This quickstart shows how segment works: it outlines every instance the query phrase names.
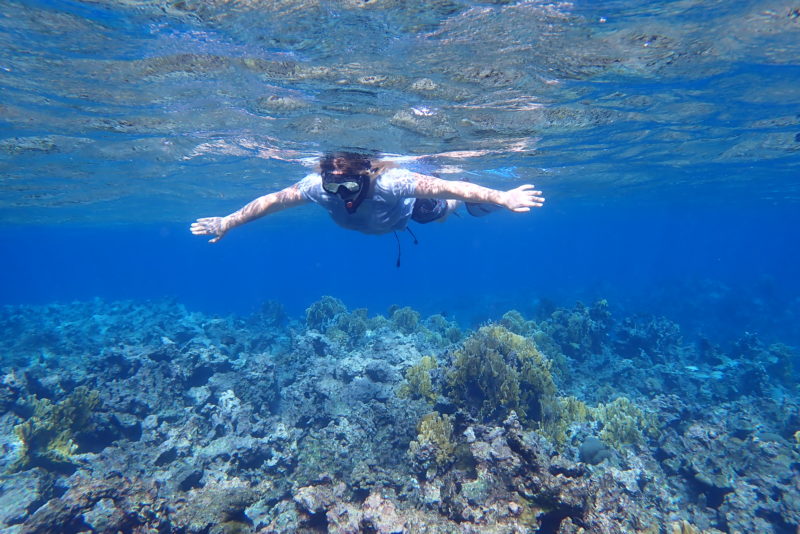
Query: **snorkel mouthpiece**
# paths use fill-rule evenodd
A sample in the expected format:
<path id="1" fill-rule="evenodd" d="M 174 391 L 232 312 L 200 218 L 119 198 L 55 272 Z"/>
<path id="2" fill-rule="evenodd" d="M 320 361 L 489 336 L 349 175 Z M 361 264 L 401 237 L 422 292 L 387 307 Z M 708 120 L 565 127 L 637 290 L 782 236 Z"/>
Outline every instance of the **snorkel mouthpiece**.
<path id="1" fill-rule="evenodd" d="M 329 194 L 338 196 L 343 202 L 346 209 L 349 214 L 355 213 L 361 203 L 367 196 L 370 184 L 370 173 L 372 166 L 370 159 L 367 155 L 363 154 L 347 152 L 336 152 L 325 155 L 320 162 L 320 172 L 322 179 L 322 186 L 324 191 Z"/>
<path id="2" fill-rule="evenodd" d="M 329 194 L 336 195 L 344 202 L 346 210 L 351 214 L 356 211 L 366 195 L 369 183 L 369 178 L 366 174 L 348 175 L 338 175 L 331 173 L 323 173 L 322 177 L 323 181 L 323 189 Z"/>

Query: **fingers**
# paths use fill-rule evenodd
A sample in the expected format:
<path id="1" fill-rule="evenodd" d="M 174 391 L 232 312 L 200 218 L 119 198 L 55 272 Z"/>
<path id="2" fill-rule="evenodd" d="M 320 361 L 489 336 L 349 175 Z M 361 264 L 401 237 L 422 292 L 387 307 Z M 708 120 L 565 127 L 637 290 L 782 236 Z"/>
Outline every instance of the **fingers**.
<path id="1" fill-rule="evenodd" d="M 521 206 L 532 207 L 542 207 L 545 201 L 545 198 L 541 196 L 536 196 L 532 195 L 526 195 L 520 199 L 519 203 Z"/>
<path id="2" fill-rule="evenodd" d="M 532 184 L 525 184 L 515 189 L 515 191 L 526 192 L 524 193 L 540 196 L 542 195 L 542 192 L 537 190 L 533 190 L 535 186 Z"/>
<path id="3" fill-rule="evenodd" d="M 191 227 L 191 230 L 194 235 L 212 235 L 217 233 L 209 228 L 193 224 Z M 216 235 L 215 237 L 209 240 L 209 243 L 215 243 L 219 241 L 224 235 Z"/>
<path id="4" fill-rule="evenodd" d="M 220 217 L 208 217 L 206 218 L 200 218 L 190 225 L 190 231 L 196 235 L 205 235 L 220 234 Z"/>
<path id="5" fill-rule="evenodd" d="M 525 184 L 510 191 L 509 192 L 512 198 L 516 199 L 516 202 L 511 202 L 512 207 L 511 210 L 516 213 L 522 213 L 529 212 L 533 208 L 542 207 L 545 201 L 541 191 L 535 190 L 533 184 Z"/>
<path id="6" fill-rule="evenodd" d="M 534 202 L 541 203 L 545 201 L 542 191 L 538 190 L 534 190 L 535 185 L 531 184 L 525 184 L 510 191 L 512 193 L 519 193 L 524 195 L 528 199 Z"/>
<path id="7" fill-rule="evenodd" d="M 193 223 L 190 227 L 190 231 L 195 235 L 208 235 L 214 233 L 207 225 L 196 222 L 197 223 Z"/>
<path id="8" fill-rule="evenodd" d="M 530 190 L 534 187 L 531 185 L 526 185 L 518 188 L 531 198 L 541 199 L 543 201 L 544 199 L 542 191 L 538 190 Z"/>

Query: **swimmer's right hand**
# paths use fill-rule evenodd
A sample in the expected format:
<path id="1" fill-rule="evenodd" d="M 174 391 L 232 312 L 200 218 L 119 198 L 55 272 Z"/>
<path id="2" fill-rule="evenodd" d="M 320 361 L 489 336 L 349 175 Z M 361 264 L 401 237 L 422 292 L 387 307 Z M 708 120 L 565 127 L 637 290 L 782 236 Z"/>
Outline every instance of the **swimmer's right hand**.
<path id="1" fill-rule="evenodd" d="M 228 229 L 226 226 L 224 217 L 210 217 L 206 218 L 200 218 L 195 222 L 191 224 L 190 230 L 195 235 L 214 235 L 217 236 L 209 240 L 210 243 L 215 243 L 220 240 L 224 236 Z"/>

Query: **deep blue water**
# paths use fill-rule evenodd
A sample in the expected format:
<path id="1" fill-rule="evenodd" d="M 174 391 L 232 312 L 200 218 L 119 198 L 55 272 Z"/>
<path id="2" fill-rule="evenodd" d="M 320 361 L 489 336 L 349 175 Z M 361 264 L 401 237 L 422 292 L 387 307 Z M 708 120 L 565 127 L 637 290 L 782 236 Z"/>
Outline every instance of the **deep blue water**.
<path id="1" fill-rule="evenodd" d="M 724 338 L 749 329 L 789 341 L 796 340 L 800 229 L 800 50 L 796 10 L 782 2 L 579 2 L 572 4 L 454 2 L 401 10 L 379 2 L 344 4 L 308 1 L 277 3 L 187 2 L 130 6 L 113 2 L 52 1 L 0 3 L 0 242 L 1 304 L 39 304 L 69 300 L 174 298 L 191 308 L 214 314 L 249 314 L 267 300 L 278 300 L 295 316 L 326 293 L 379 314 L 392 304 L 409 305 L 426 314 L 442 312 L 472 327 L 514 308 L 535 316 L 538 308 L 604 298 L 623 313 L 665 314 L 693 332 Z M 290 185 L 308 172 L 308 163 L 325 151 L 345 146 L 423 159 L 409 164 L 428 173 L 449 168 L 448 178 L 463 178 L 501 189 L 533 182 L 549 197 L 545 207 L 529 215 L 496 214 L 480 221 L 467 216 L 415 229 L 421 243 L 401 234 L 402 266 L 396 269 L 397 247 L 393 236 L 369 237 L 335 228 L 321 211 L 306 207 L 237 229 L 216 246 L 187 232 L 193 218 L 229 213 L 256 196 Z"/>
<path id="2" fill-rule="evenodd" d="M 724 339 L 750 330 L 788 343 L 799 340 L 795 324 L 800 298 L 800 214 L 794 205 L 778 206 L 762 203 L 721 205 L 614 202 L 606 206 L 571 204 L 568 199 L 554 199 L 535 214 L 517 215 L 500 213 L 477 220 L 465 214 L 441 224 L 413 225 L 419 244 L 407 233 L 400 234 L 402 265 L 396 268 L 397 244 L 392 235 L 365 236 L 337 228 L 316 206 L 303 207 L 307 221 L 289 226 L 281 215 L 235 230 L 214 246 L 188 232 L 186 224 L 92 227 L 7 227 L 0 238 L 3 254 L 1 303 L 14 304 L 82 300 L 98 297 L 109 300 L 175 298 L 190 309 L 216 314 L 249 314 L 267 300 L 281 301 L 291 315 L 298 316 L 321 295 L 336 295 L 351 308 L 367 307 L 371 314 L 384 313 L 391 304 L 411 306 L 425 314 L 444 313 L 469 327 L 496 318 L 514 307 L 533 317 L 542 299 L 563 306 L 605 298 L 620 312 L 664 315 L 693 331 Z"/>

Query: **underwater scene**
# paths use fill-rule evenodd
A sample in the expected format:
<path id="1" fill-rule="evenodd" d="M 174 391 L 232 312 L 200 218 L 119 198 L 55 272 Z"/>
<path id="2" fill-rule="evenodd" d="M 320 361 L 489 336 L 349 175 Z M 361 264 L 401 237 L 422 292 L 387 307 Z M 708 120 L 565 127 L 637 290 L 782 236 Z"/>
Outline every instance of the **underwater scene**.
<path id="1" fill-rule="evenodd" d="M 635 534 L 799 533 L 800 523 L 800 3 L 795 0 L 577 0 L 573 2 L 486 0 L 0 0 L 0 533 L 353 534 Z"/>

